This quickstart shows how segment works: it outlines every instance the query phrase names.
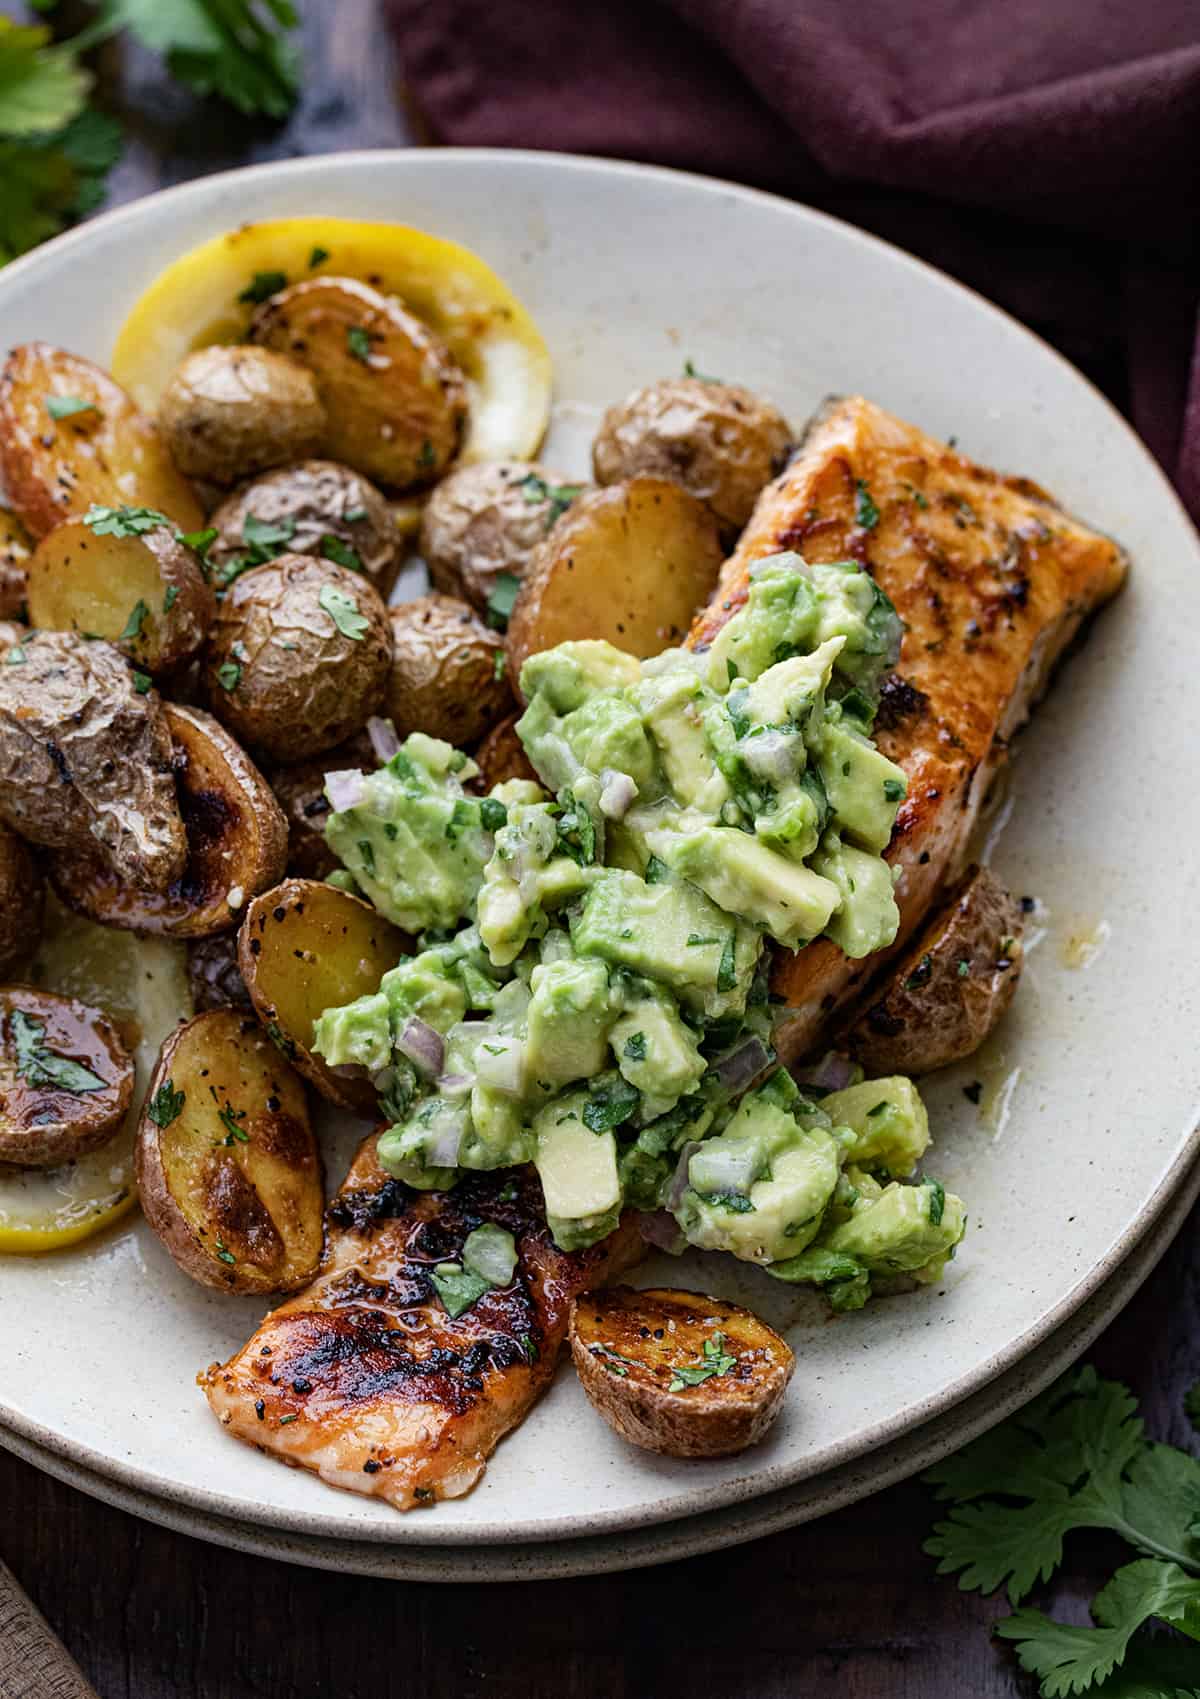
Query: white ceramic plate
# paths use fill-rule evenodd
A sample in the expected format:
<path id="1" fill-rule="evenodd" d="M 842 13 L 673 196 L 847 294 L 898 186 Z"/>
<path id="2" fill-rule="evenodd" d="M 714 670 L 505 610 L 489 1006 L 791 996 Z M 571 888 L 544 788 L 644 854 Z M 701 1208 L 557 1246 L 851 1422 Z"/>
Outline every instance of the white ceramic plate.
<path id="1" fill-rule="evenodd" d="M 1031 475 L 1130 549 L 1135 568 L 1128 592 L 1103 616 L 1025 735 L 995 862 L 1011 886 L 1045 901 L 1048 930 L 993 1054 L 932 1085 L 937 1173 L 967 1198 L 972 1228 L 944 1287 L 841 1319 L 726 1259 L 694 1257 L 669 1275 L 750 1302 L 786 1330 L 801 1362 L 783 1417 L 764 1446 L 740 1459 L 697 1467 L 631 1452 L 592 1416 L 572 1379 L 564 1375 L 468 1498 L 407 1519 L 290 1471 L 224 1438 L 193 1385 L 195 1371 L 240 1344 L 261 1310 L 191 1286 L 140 1223 L 85 1251 L 0 1266 L 0 1422 L 109 1480 L 204 1512 L 312 1537 L 454 1546 L 588 1536 L 709 1512 L 838 1468 L 930 1421 L 1020 1361 L 1101 1287 L 1179 1183 L 1196 1144 L 1200 970 L 1186 907 L 1200 875 L 1190 701 L 1200 600 L 1200 546 L 1161 474 L 1118 416 L 1058 357 L 978 298 L 863 234 L 771 197 L 661 171 L 521 153 L 414 152 L 312 159 L 206 179 L 100 219 L 0 273 L 0 320 L 7 343 L 41 336 L 105 360 L 127 306 L 163 265 L 196 242 L 253 217 L 322 212 L 402 220 L 473 245 L 535 312 L 556 360 L 560 405 L 548 458 L 568 472 L 596 407 L 685 360 L 764 390 L 799 421 L 830 391 L 861 390 L 989 463 Z M 981 1071 L 989 1114 L 967 1104 L 960 1087 Z"/>
<path id="2" fill-rule="evenodd" d="M 225 1547 L 307 1566 L 385 1578 L 450 1583 L 548 1580 L 646 1567 L 736 1545 L 828 1515 L 932 1465 L 1026 1403 L 1078 1359 L 1149 1276 L 1183 1224 L 1200 1190 L 1200 1164 L 1194 1164 L 1160 1213 L 1115 1273 L 1057 1329 L 1018 1363 L 980 1391 L 887 1446 L 802 1483 L 734 1505 L 636 1529 L 523 1545 L 420 1546 L 410 1542 L 390 1544 L 306 1535 L 223 1518 L 130 1488 L 0 1428 L 0 1445 L 91 1496 L 166 1527 Z"/>

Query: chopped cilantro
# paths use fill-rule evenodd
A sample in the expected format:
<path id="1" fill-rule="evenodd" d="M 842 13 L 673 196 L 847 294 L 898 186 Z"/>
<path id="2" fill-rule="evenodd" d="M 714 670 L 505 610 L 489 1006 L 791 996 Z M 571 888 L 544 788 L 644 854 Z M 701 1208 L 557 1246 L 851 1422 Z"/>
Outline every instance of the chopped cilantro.
<path id="1" fill-rule="evenodd" d="M 178 1118 L 186 1102 L 185 1092 L 174 1089 L 173 1079 L 168 1078 L 153 1095 L 147 1106 L 147 1113 L 152 1122 L 163 1130 Z"/>
<path id="2" fill-rule="evenodd" d="M 45 1043 L 45 1023 L 27 1015 L 19 1007 L 11 1014 L 11 1031 L 16 1054 L 15 1068 L 32 1086 L 47 1086 L 78 1095 L 106 1090 L 106 1082 L 88 1068 L 49 1049 Z"/>
<path id="3" fill-rule="evenodd" d="M 725 942 L 718 967 L 716 986 L 718 992 L 727 992 L 733 990 L 736 984 L 735 934 L 731 932 Z"/>
<path id="4" fill-rule="evenodd" d="M 694 1366 L 683 1365 L 675 1367 L 667 1390 L 673 1392 L 701 1384 L 714 1377 L 724 1377 L 736 1366 L 737 1358 L 726 1353 L 724 1333 L 718 1332 L 703 1342 L 701 1362 Z"/>
<path id="5" fill-rule="evenodd" d="M 46 410 L 50 417 L 56 421 L 83 413 L 99 411 L 95 403 L 80 397 L 48 394 L 44 397 Z"/>
<path id="6" fill-rule="evenodd" d="M 316 244 L 311 250 L 308 262 L 308 269 L 314 269 L 330 257 L 328 249 Z"/>
<path id="7" fill-rule="evenodd" d="M 618 1377 L 627 1377 L 629 1367 L 638 1367 L 635 1361 L 624 1356 L 611 1347 L 603 1344 L 597 1344 L 588 1347 L 591 1355 L 602 1363 L 605 1368 Z"/>
<path id="8" fill-rule="evenodd" d="M 163 607 L 163 612 L 169 612 L 174 605 L 178 595 L 178 591 L 176 586 L 172 584 L 167 586 L 164 594 Z"/>
<path id="9" fill-rule="evenodd" d="M 520 579 L 514 574 L 502 571 L 495 579 L 487 600 L 488 623 L 496 630 L 505 630 L 514 606 L 520 586 Z"/>
<path id="10" fill-rule="evenodd" d="M 346 334 L 347 349 L 351 356 L 363 363 L 368 363 L 371 352 L 371 340 L 368 331 L 360 326 L 348 326 Z"/>
<path id="11" fill-rule="evenodd" d="M 722 1208 L 731 1213 L 738 1214 L 754 1212 L 755 1206 L 750 1198 L 739 1192 L 732 1190 L 724 1190 L 715 1192 L 698 1194 L 704 1202 L 712 1206 Z"/>
<path id="12" fill-rule="evenodd" d="M 216 1242 L 216 1257 L 227 1265 L 235 1265 L 236 1259 L 225 1245 L 222 1239 L 218 1238 Z M 294 1416 L 281 1418 L 281 1424 L 295 1419 Z"/>
<path id="13" fill-rule="evenodd" d="M 319 545 L 321 555 L 328 559 L 349 569 L 361 573 L 365 571 L 361 558 L 355 549 L 334 534 L 323 534 Z"/>
<path id="14" fill-rule="evenodd" d="M 285 273 L 278 271 L 263 271 L 254 273 L 251 281 L 237 297 L 238 303 L 262 303 L 287 286 L 288 280 Z"/>
<path id="15" fill-rule="evenodd" d="M 644 1061 L 647 1053 L 647 1041 L 644 1033 L 639 1031 L 633 1034 L 627 1039 L 623 1049 L 624 1056 L 632 1061 Z"/>
<path id="16" fill-rule="evenodd" d="M 890 802 L 897 802 L 903 800 L 906 794 L 906 785 L 903 781 L 889 778 L 883 781 L 883 790 L 885 799 Z"/>
<path id="17" fill-rule="evenodd" d="M 945 1191 L 942 1183 L 931 1177 L 924 1177 L 923 1184 L 930 1192 L 929 1208 L 928 1213 L 930 1223 L 935 1226 L 940 1225 L 943 1219 L 945 1202 Z"/>
<path id="18" fill-rule="evenodd" d="M 171 522 L 163 513 L 147 507 L 131 506 L 110 507 L 93 503 L 84 515 L 84 522 L 97 536 L 108 535 L 120 538 L 127 538 L 142 535 L 161 526 L 170 527 Z"/>
<path id="19" fill-rule="evenodd" d="M 220 665 L 216 668 L 215 676 L 222 688 L 228 693 L 234 692 L 239 685 L 242 675 L 242 668 L 239 662 L 231 660 Z"/>
<path id="20" fill-rule="evenodd" d="M 137 669 L 132 669 L 132 678 L 135 692 L 140 695 L 146 695 L 152 687 L 152 680 L 149 675 Z"/>
<path id="21" fill-rule="evenodd" d="M 722 384 L 722 379 L 698 370 L 691 359 L 686 358 L 683 367 L 685 377 L 709 384 Z"/>
<path id="22" fill-rule="evenodd" d="M 611 1082 L 593 1089 L 583 1107 L 582 1118 L 585 1126 L 595 1134 L 611 1130 L 622 1124 L 633 1115 L 640 1101 L 640 1093 L 620 1076 L 616 1076 Z"/>
<path id="23" fill-rule="evenodd" d="M 875 528 L 879 521 L 880 513 L 864 479 L 856 479 L 855 517 L 856 523 L 864 529 L 870 530 Z"/>
<path id="24" fill-rule="evenodd" d="M 325 584 L 318 595 L 318 603 L 329 615 L 340 633 L 351 640 L 361 642 L 371 622 L 360 612 L 355 599 L 332 584 Z"/>
<path id="25" fill-rule="evenodd" d="M 117 641 L 135 641 L 142 635 L 143 625 L 149 613 L 149 609 L 145 601 L 139 598 L 130 612 L 126 624 Z"/>
<path id="26" fill-rule="evenodd" d="M 493 677 L 496 681 L 500 681 L 506 676 L 507 666 L 507 655 L 503 649 L 497 649 L 493 658 Z"/>

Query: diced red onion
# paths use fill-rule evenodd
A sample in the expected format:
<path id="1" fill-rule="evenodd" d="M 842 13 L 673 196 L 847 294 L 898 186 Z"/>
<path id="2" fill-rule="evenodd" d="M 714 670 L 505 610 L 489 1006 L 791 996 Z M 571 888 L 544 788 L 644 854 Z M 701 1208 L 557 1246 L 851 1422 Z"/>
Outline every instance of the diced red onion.
<path id="1" fill-rule="evenodd" d="M 436 1083 L 440 1092 L 445 1096 L 451 1098 L 464 1096 L 470 1091 L 474 1083 L 474 1076 L 463 1073 L 451 1073 L 438 1076 Z"/>
<path id="2" fill-rule="evenodd" d="M 424 1073 L 435 1076 L 441 1072 L 444 1058 L 444 1045 L 441 1035 L 432 1027 L 418 1017 L 410 1017 L 395 1042 L 395 1048 L 410 1060 Z"/>
<path id="3" fill-rule="evenodd" d="M 366 727 L 374 753 L 381 764 L 385 764 L 400 749 L 400 741 L 391 721 L 373 715 L 367 720 Z"/>
<path id="4" fill-rule="evenodd" d="M 808 1085 L 825 1092 L 842 1090 L 854 1083 L 856 1071 L 855 1066 L 849 1058 L 830 1049 L 817 1062 L 806 1064 L 791 1071 L 796 1084 L 801 1087 Z"/>
<path id="5" fill-rule="evenodd" d="M 751 1082 L 772 1060 L 771 1052 L 759 1037 L 752 1036 L 715 1062 L 714 1069 L 724 1089 L 733 1094 L 743 1091 Z"/>
<path id="6" fill-rule="evenodd" d="M 679 1254 L 686 1245 L 686 1241 L 674 1217 L 666 1209 L 640 1214 L 637 1223 L 640 1234 L 647 1243 L 671 1254 Z"/>
<path id="7" fill-rule="evenodd" d="M 357 768 L 327 772 L 324 776 L 326 794 L 331 805 L 336 812 L 342 812 L 358 805 L 365 797 L 365 774 Z"/>
<path id="8" fill-rule="evenodd" d="M 692 1156 L 700 1147 L 700 1141 L 689 1141 L 682 1148 L 677 1166 L 665 1201 L 666 1207 L 670 1212 L 678 1209 L 688 1185 L 688 1165 Z"/>
<path id="9" fill-rule="evenodd" d="M 600 810 L 608 819 L 621 820 L 638 795 L 638 787 L 628 774 L 605 767 L 601 773 L 602 788 L 599 799 Z"/>
<path id="10" fill-rule="evenodd" d="M 499 1037 L 489 1045 L 489 1041 L 481 1042 L 475 1051 L 475 1068 L 480 1082 L 512 1095 L 520 1095 L 524 1087 L 525 1045 L 518 1039 Z"/>

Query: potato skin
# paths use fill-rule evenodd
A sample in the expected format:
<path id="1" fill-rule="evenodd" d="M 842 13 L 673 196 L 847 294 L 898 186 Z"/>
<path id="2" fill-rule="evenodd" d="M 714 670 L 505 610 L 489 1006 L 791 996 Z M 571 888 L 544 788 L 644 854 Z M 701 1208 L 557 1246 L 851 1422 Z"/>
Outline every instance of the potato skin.
<path id="1" fill-rule="evenodd" d="M 479 776 L 469 784 L 469 788 L 485 795 L 497 785 L 512 779 L 521 779 L 541 783 L 536 772 L 529 760 L 515 728 L 519 715 L 513 713 L 497 723 L 473 752 L 473 757 L 480 770 Z"/>
<path id="2" fill-rule="evenodd" d="M 4 1064 L 0 1086 L 0 1162 L 37 1167 L 51 1166 L 80 1157 L 104 1144 L 117 1131 L 130 1107 L 134 1081 L 133 1060 L 114 1026 L 101 1012 L 73 998 L 26 986 L 0 989 L 0 1051 Z M 42 1025 L 44 1047 L 50 1054 L 81 1063 L 104 1082 L 104 1089 L 76 1093 L 54 1084 L 30 1082 L 15 1066 L 17 1051 L 13 1022 L 17 1012 Z"/>
<path id="3" fill-rule="evenodd" d="M 231 1007 L 252 1013 L 253 1007 L 238 966 L 236 934 L 227 933 L 191 942 L 187 945 L 187 970 L 194 1011 L 198 1013 L 211 1009 Z"/>
<path id="4" fill-rule="evenodd" d="M 482 615 L 499 576 L 504 572 L 521 578 L 532 550 L 543 539 L 564 506 L 547 492 L 586 489 L 533 462 L 505 461 L 471 464 L 455 469 L 434 488 L 421 519 L 420 549 L 436 591 L 465 598 Z"/>
<path id="5" fill-rule="evenodd" d="M 162 511 L 186 533 L 200 528 L 204 518 L 193 491 L 172 460 L 155 424 L 140 413 L 127 393 L 95 363 L 40 341 L 12 349 L 0 379 L 0 475 L 12 509 L 35 538 L 40 538 L 62 519 L 85 513 L 91 504 L 145 506 Z M 94 403 L 94 409 L 54 421 L 46 411 L 46 396 L 72 397 Z"/>
<path id="6" fill-rule="evenodd" d="M 687 1291 L 620 1286 L 582 1295 L 573 1303 L 569 1330 L 573 1361 L 590 1402 L 621 1437 L 642 1448 L 677 1457 L 720 1457 L 740 1452 L 763 1437 L 776 1417 L 795 1366 L 794 1355 L 782 1338 L 750 1311 L 726 1301 Z M 679 1369 L 705 1365 L 704 1344 L 737 1360 L 725 1373 L 670 1391 Z"/>
<path id="7" fill-rule="evenodd" d="M 427 327 L 395 301 L 357 279 L 322 276 L 288 286 L 261 306 L 250 324 L 249 340 L 293 357 L 312 371 L 327 413 L 322 452 L 390 488 L 427 485 L 441 473 L 459 451 L 467 420 L 467 394 L 464 376 L 445 346 Z"/>
<path id="8" fill-rule="evenodd" d="M 34 953 L 41 937 L 44 913 L 44 880 L 31 850 L 22 838 L 5 826 L 0 825 L 0 978 L 12 977 Z"/>
<path id="9" fill-rule="evenodd" d="M 285 546 L 288 553 L 323 556 L 322 541 L 329 536 L 356 553 L 365 574 L 385 601 L 398 574 L 402 555 L 400 533 L 388 502 L 374 484 L 353 469 L 329 460 L 314 459 L 280 468 L 244 485 L 223 501 L 210 518 L 219 535 L 208 548 L 207 556 L 218 577 L 247 549 L 244 528 L 248 515 L 277 527 L 290 523 L 295 527 Z"/>
<path id="10" fill-rule="evenodd" d="M 208 704 L 217 717 L 249 746 L 279 764 L 300 761 L 335 746 L 360 729 L 383 700 L 392 661 L 392 631 L 382 599 L 362 575 L 328 561 L 288 553 L 237 578 L 220 603 L 206 652 L 204 681 Z M 367 623 L 358 637 L 345 635 L 320 600 L 330 592 L 348 600 Z"/>
<path id="11" fill-rule="evenodd" d="M 706 505 L 675 482 L 656 477 L 640 476 L 579 497 L 532 552 L 509 620 L 506 647 L 513 690 L 519 690 L 520 670 L 528 656 L 569 639 L 602 638 L 639 657 L 648 657 L 682 641 L 697 611 L 714 592 L 724 552 L 717 520 Z"/>
<path id="12" fill-rule="evenodd" d="M 868 1008 L 846 1033 L 843 1041 L 870 1075 L 925 1074 L 971 1054 L 981 1045 L 1014 998 L 1023 965 L 1022 937 L 1024 925 L 1021 907 L 987 868 L 971 867 L 877 988 Z"/>
<path id="13" fill-rule="evenodd" d="M 38 543 L 28 564 L 27 604 L 32 625 L 47 629 L 85 631 L 108 640 L 140 668 L 157 677 L 184 666 L 200 649 L 216 611 L 215 598 L 196 557 L 171 527 L 160 526 L 135 537 L 98 536 L 82 518 L 64 521 Z M 143 614 L 133 637 L 124 635 L 140 601 Z"/>
<path id="14" fill-rule="evenodd" d="M 159 403 L 159 423 L 176 464 L 188 475 L 224 485 L 271 467 L 308 457 L 320 447 L 326 418 L 313 374 L 295 360 L 262 347 L 215 345 L 190 354 L 177 369 Z"/>
<path id="15" fill-rule="evenodd" d="M 173 750 L 156 691 L 138 693 L 129 663 L 107 642 L 89 642 L 70 632 L 36 631 L 23 633 L 0 667 L 0 818 L 29 842 L 102 858 L 115 877 L 150 891 L 163 890 L 182 873 L 187 848 L 173 781 Z"/>
<path id="16" fill-rule="evenodd" d="M 286 817 L 288 826 L 288 872 L 294 876 L 317 880 L 325 879 L 342 864 L 325 841 L 324 824 L 332 808 L 323 792 L 326 772 L 354 768 L 370 772 L 380 764 L 365 730 L 316 759 L 270 769 L 267 774 L 268 781 Z"/>
<path id="17" fill-rule="evenodd" d="M 6 508 L 0 506 L 0 620 L 25 619 L 26 575 L 27 564 L 34 545 L 33 540 L 16 515 Z"/>
<path id="18" fill-rule="evenodd" d="M 608 485 L 641 473 L 673 479 L 708 504 L 724 525 L 740 530 L 747 521 L 760 491 L 784 468 L 793 438 L 788 421 L 771 405 L 742 387 L 684 377 L 664 380 L 637 391 L 607 410 L 593 446 L 593 468 L 597 483 Z"/>
<path id="19" fill-rule="evenodd" d="M 54 854 L 49 859 L 49 874 L 58 894 L 71 909 L 107 926 L 186 939 L 209 937 L 236 928 L 245 903 L 277 881 L 285 869 L 288 825 L 266 781 L 240 745 L 216 720 L 202 711 L 175 703 L 163 705 L 163 717 L 172 747 L 179 807 L 185 833 L 186 858 L 181 875 L 161 893 L 145 893 L 114 877 L 101 863 L 74 853 Z"/>
<path id="20" fill-rule="evenodd" d="M 148 1222 L 181 1270 L 199 1283 L 228 1292 L 265 1294 L 304 1286 L 316 1272 L 323 1244 L 323 1193 L 321 1157 L 311 1128 L 303 1084 L 254 1020 L 233 1009 L 213 1009 L 197 1015 L 166 1039 L 151 1078 L 138 1131 L 135 1158 L 139 1196 Z M 158 1095 L 166 1087 L 184 1098 L 164 1127 L 158 1124 L 170 1111 Z"/>
<path id="21" fill-rule="evenodd" d="M 472 743 L 512 704 L 512 694 L 507 679 L 503 640 L 484 625 L 464 601 L 434 593 L 389 609 L 395 651 L 387 692 L 386 710 L 401 737 L 418 730 L 461 746 Z"/>

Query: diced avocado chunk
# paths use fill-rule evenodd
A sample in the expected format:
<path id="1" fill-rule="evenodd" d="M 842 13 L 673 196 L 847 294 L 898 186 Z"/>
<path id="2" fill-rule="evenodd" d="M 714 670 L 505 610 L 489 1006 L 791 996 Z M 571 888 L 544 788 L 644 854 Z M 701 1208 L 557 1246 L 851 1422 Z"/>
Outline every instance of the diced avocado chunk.
<path id="1" fill-rule="evenodd" d="M 593 1132 L 582 1120 L 589 1093 L 580 1089 L 562 1094 L 543 1107 L 533 1118 L 534 1158 L 543 1187 L 548 1221 L 556 1243 L 565 1250 L 591 1244 L 611 1230 L 619 1216 L 622 1197 L 617 1167 L 616 1140 L 612 1131 Z"/>
<path id="2" fill-rule="evenodd" d="M 607 769 L 629 775 L 642 793 L 655 787 L 655 754 L 641 717 L 632 702 L 614 690 L 591 697 L 560 721 L 561 732 L 581 765 L 597 776 Z"/>
<path id="3" fill-rule="evenodd" d="M 826 689 L 835 663 L 844 645 L 843 636 L 831 639 L 809 654 L 791 656 L 772 665 L 753 682 L 746 691 L 745 714 L 752 723 L 768 727 L 794 726 L 798 729 L 809 729 L 818 723 Z"/>
<path id="4" fill-rule="evenodd" d="M 636 683 L 641 674 L 637 659 L 604 640 L 585 639 L 565 642 L 529 657 L 521 668 L 520 685 L 522 695 L 530 702 L 536 696 L 544 697 L 557 714 L 565 714 L 578 707 L 594 694 L 605 689 Z"/>
<path id="5" fill-rule="evenodd" d="M 327 841 L 362 890 L 386 918 L 412 932 L 455 925 L 468 913 L 480 885 L 490 842 L 480 820 L 480 799 L 464 794 L 462 781 L 478 773 L 476 765 L 446 742 L 414 732 L 384 767 L 360 777 L 361 797 L 353 806 L 330 814 L 324 828 Z"/>
<path id="6" fill-rule="evenodd" d="M 612 1011 L 606 967 L 600 960 L 565 959 L 534 967 L 530 981 L 533 994 L 528 1009 L 527 1069 L 531 1077 L 549 1089 L 594 1076 L 605 1068 Z"/>
<path id="7" fill-rule="evenodd" d="M 895 900 L 891 868 L 881 858 L 839 841 L 835 832 L 827 832 L 811 864 L 816 873 L 835 888 L 839 899 L 837 910 L 824 928 L 828 935 L 850 959 L 861 959 L 894 942 L 899 926 L 899 913 Z"/>
<path id="8" fill-rule="evenodd" d="M 587 882 L 587 870 L 561 849 L 557 805 L 546 803 L 511 805 L 505 824 L 496 831 L 494 852 L 484 871 L 477 907 L 479 934 L 492 962 L 500 967 L 512 963 L 531 939 L 545 930 L 548 915 L 578 894 Z"/>
<path id="9" fill-rule="evenodd" d="M 779 855 L 751 836 L 732 828 L 708 827 L 685 834 L 666 830 L 646 835 L 650 848 L 675 872 L 696 885 L 729 914 L 744 916 L 762 926 L 785 947 L 797 948 L 826 929 L 838 901 L 838 888 L 820 874 Z"/>
<path id="10" fill-rule="evenodd" d="M 332 1066 L 359 1065 L 373 1072 L 389 1065 L 392 1055 L 392 1040 L 389 1003 L 386 994 L 381 990 L 360 997 L 348 1004 L 324 1011 L 315 1023 L 313 1047 Z"/>
<path id="11" fill-rule="evenodd" d="M 533 1153 L 533 1139 L 526 1126 L 521 1103 L 510 1095 L 493 1087 L 476 1082 L 470 1093 L 470 1127 L 460 1147 L 458 1160 L 461 1167 L 482 1170 L 513 1166 L 531 1161 Z"/>
<path id="12" fill-rule="evenodd" d="M 633 1003 L 611 1028 L 608 1040 L 621 1075 L 643 1094 L 643 1116 L 650 1121 L 672 1109 L 680 1098 L 695 1091 L 708 1068 L 696 1034 L 683 1020 L 668 995 L 648 995 Z"/>
<path id="13" fill-rule="evenodd" d="M 465 1101 L 453 1102 L 441 1097 L 428 1097 L 418 1104 L 406 1121 L 381 1134 L 377 1146 L 378 1159 L 387 1172 L 418 1189 L 448 1189 L 457 1177 L 458 1149 L 467 1126 L 469 1114 Z M 443 1151 L 453 1152 L 453 1161 L 436 1161 Z"/>
<path id="14" fill-rule="evenodd" d="M 821 732 L 819 767 L 825 790 L 843 833 L 862 847 L 878 853 L 885 849 L 890 839 L 900 801 L 906 795 L 907 783 L 904 771 L 889 760 L 849 722 L 827 723 Z"/>
<path id="15" fill-rule="evenodd" d="M 932 1184 L 908 1185 L 892 1181 L 875 1200 L 856 1205 L 849 1219 L 820 1237 L 823 1248 L 853 1256 L 873 1274 L 911 1273 L 948 1252 L 962 1237 L 966 1225 L 962 1200 Z"/>
<path id="16" fill-rule="evenodd" d="M 845 1160 L 866 1169 L 883 1167 L 891 1176 L 906 1177 L 912 1173 L 931 1142 L 926 1108 L 912 1080 L 901 1075 L 865 1082 L 825 1096 L 820 1106 L 836 1125 L 848 1126 L 856 1136 Z"/>
<path id="17" fill-rule="evenodd" d="M 682 807 L 703 806 L 717 812 L 729 791 L 714 768 L 701 716 L 705 693 L 698 676 L 689 668 L 681 668 L 642 679 L 632 694 L 653 739 L 670 789 Z"/>

